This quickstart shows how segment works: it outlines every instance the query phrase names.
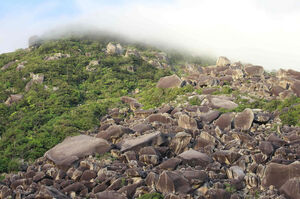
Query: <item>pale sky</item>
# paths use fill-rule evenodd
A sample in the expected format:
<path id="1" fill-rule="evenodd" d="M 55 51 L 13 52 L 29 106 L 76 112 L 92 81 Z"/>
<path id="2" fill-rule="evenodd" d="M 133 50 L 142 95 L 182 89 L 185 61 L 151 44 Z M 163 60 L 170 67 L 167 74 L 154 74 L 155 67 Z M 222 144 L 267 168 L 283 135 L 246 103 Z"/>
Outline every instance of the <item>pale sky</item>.
<path id="1" fill-rule="evenodd" d="M 24 1 L 18 0 L 0 0 L 0 53 L 8 52 L 27 47 L 28 38 L 32 35 L 40 35 L 48 31 L 73 24 L 83 24 L 101 29 L 120 33 L 140 41 L 168 45 L 189 51 L 196 55 L 209 54 L 215 56 L 226 56 L 234 61 L 240 61 L 264 66 L 268 70 L 283 68 L 290 68 L 300 71 L 300 0 L 166 0 L 162 1 L 156 0 L 149 1 L 143 0 L 28 0 Z"/>

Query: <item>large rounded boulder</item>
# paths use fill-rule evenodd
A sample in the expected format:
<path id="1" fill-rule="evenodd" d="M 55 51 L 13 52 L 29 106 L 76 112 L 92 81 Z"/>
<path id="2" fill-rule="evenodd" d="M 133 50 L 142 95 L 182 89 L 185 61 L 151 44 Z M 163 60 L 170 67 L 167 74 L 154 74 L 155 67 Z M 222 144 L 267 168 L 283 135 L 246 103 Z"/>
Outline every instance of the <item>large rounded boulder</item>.
<path id="1" fill-rule="evenodd" d="M 245 131 L 250 129 L 252 125 L 254 118 L 254 114 L 252 110 L 248 108 L 247 108 L 242 112 L 237 114 L 234 120 L 234 125 L 236 129 L 243 130 Z"/>
<path id="2" fill-rule="evenodd" d="M 57 145 L 45 153 L 45 157 L 50 160 L 54 162 L 57 166 L 69 166 L 76 161 L 87 156 L 91 155 L 96 153 L 101 154 L 108 152 L 111 148 L 111 146 L 106 140 L 85 135 L 78 135 L 80 136 L 68 137 L 61 143 Z"/>
<path id="3" fill-rule="evenodd" d="M 181 86 L 182 82 L 182 81 L 178 76 L 174 74 L 174 75 L 162 77 L 158 82 L 157 85 L 158 88 L 177 88 Z"/>

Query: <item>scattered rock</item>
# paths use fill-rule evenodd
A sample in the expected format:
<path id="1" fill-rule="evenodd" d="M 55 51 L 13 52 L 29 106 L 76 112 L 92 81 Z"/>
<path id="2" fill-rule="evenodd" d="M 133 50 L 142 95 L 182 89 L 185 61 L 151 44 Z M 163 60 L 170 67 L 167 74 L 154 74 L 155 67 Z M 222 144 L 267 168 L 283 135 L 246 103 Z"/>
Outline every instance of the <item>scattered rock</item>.
<path id="1" fill-rule="evenodd" d="M 12 61 L 8 63 L 3 66 L 2 67 L 1 69 L 2 71 L 7 69 L 13 65 L 16 61 Z"/>
<path id="2" fill-rule="evenodd" d="M 7 106 L 11 106 L 12 104 L 17 102 L 23 99 L 23 95 L 21 94 L 13 94 L 15 95 L 10 95 L 10 96 L 5 102 L 5 103 Z"/>
<path id="3" fill-rule="evenodd" d="M 119 55 L 123 54 L 123 49 L 121 45 L 122 44 L 117 43 L 119 44 L 114 44 L 110 42 L 110 44 L 109 42 L 106 49 L 106 53 L 110 55 Z"/>
<path id="4" fill-rule="evenodd" d="M 45 57 L 45 60 L 48 61 L 57 60 L 63 58 L 68 58 L 71 56 L 69 54 L 55 53 L 54 55 Z"/>

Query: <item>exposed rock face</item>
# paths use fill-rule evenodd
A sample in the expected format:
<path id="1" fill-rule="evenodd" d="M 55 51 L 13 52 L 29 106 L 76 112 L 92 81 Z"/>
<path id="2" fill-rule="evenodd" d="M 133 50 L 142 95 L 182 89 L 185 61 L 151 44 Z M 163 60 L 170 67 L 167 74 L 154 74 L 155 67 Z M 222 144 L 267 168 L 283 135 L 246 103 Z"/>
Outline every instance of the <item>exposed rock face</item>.
<path id="1" fill-rule="evenodd" d="M 126 197 L 119 193 L 112 191 L 103 191 L 105 192 L 98 193 L 96 194 L 97 198 L 102 199 L 126 199 Z"/>
<path id="2" fill-rule="evenodd" d="M 168 171 L 164 171 L 159 177 L 156 187 L 157 189 L 158 190 L 163 193 L 179 193 L 184 194 L 189 193 L 192 189 L 187 179 L 186 179 L 180 175 L 174 172 Z"/>
<path id="3" fill-rule="evenodd" d="M 189 150 L 184 152 L 178 155 L 183 159 L 183 161 L 192 166 L 196 166 L 196 165 L 204 167 L 206 167 L 212 160 L 209 156 L 204 153 L 199 152 L 192 149 Z"/>
<path id="4" fill-rule="evenodd" d="M 159 165 L 159 168 L 165 170 L 172 170 L 176 169 L 176 168 L 182 161 L 181 159 L 177 158 L 173 158 L 169 159 L 163 162 Z"/>
<path id="5" fill-rule="evenodd" d="M 243 180 L 245 176 L 245 174 L 242 168 L 238 166 L 234 166 L 230 167 L 227 171 L 227 175 L 229 179 Z"/>
<path id="6" fill-rule="evenodd" d="M 44 74 L 37 74 L 31 73 L 30 76 L 32 79 L 27 83 L 25 87 L 25 91 L 28 92 L 33 84 L 42 84 L 44 80 Z"/>
<path id="7" fill-rule="evenodd" d="M 134 110 L 139 110 L 142 106 L 142 104 L 141 104 L 135 99 L 131 97 L 126 96 L 122 96 L 124 97 L 121 97 L 121 101 L 125 103 L 130 105 L 131 110 L 136 111 Z"/>
<path id="8" fill-rule="evenodd" d="M 13 95 L 9 95 L 11 96 L 5 101 L 5 103 L 7 106 L 11 106 L 12 104 L 17 102 L 23 99 L 23 95 L 21 94 L 17 94 Z"/>
<path id="9" fill-rule="evenodd" d="M 110 44 L 109 42 L 106 49 L 106 53 L 110 55 L 119 55 L 123 54 L 123 49 L 121 45 L 122 44 L 117 43 L 119 44 L 114 44 L 110 42 Z"/>
<path id="10" fill-rule="evenodd" d="M 271 93 L 275 96 L 279 96 L 279 94 L 283 92 L 285 89 L 280 86 L 273 86 L 272 90 L 271 88 Z"/>
<path id="11" fill-rule="evenodd" d="M 222 130 L 227 130 L 227 131 L 231 129 L 232 127 L 232 123 L 234 118 L 234 114 L 232 113 L 224 113 L 226 114 L 222 114 L 215 122 L 216 126 L 217 126 Z"/>
<path id="12" fill-rule="evenodd" d="M 218 162 L 229 165 L 233 164 L 238 158 L 240 158 L 241 155 L 238 153 L 234 151 L 228 150 L 222 150 L 215 152 L 213 156 Z"/>
<path id="13" fill-rule="evenodd" d="M 25 63 L 26 65 L 27 61 L 22 61 L 24 62 L 19 63 L 16 69 L 18 71 L 20 71 L 24 69 L 25 67 Z"/>
<path id="14" fill-rule="evenodd" d="M 172 122 L 172 118 L 170 118 L 168 114 L 164 114 L 158 113 L 159 114 L 154 114 L 150 115 L 147 119 L 150 123 L 153 122 L 167 123 L 171 123 Z"/>
<path id="15" fill-rule="evenodd" d="M 264 72 L 264 68 L 261 66 L 256 66 L 250 65 L 245 67 L 245 71 L 248 76 L 253 76 L 251 77 L 256 76 L 262 76 Z"/>
<path id="16" fill-rule="evenodd" d="M 113 125 L 104 131 L 98 133 L 97 137 L 105 139 L 109 141 L 113 141 L 115 144 L 115 140 L 119 139 L 123 134 L 128 134 L 134 132 L 130 129 L 119 125 Z"/>
<path id="17" fill-rule="evenodd" d="M 172 140 L 170 146 L 171 149 L 173 149 L 175 154 L 179 154 L 183 152 L 187 147 L 191 140 L 192 136 L 189 134 L 184 132 L 180 132 L 178 133 L 177 133 L 175 137 Z"/>
<path id="18" fill-rule="evenodd" d="M 296 178 L 289 179 L 286 183 L 281 186 L 280 190 L 283 194 L 289 198 L 294 199 L 299 199 L 300 197 L 300 177 L 296 177 Z"/>
<path id="19" fill-rule="evenodd" d="M 153 145 L 158 146 L 164 143 L 165 141 L 164 136 L 159 132 L 153 132 L 155 133 L 146 134 L 133 139 L 129 139 L 120 144 L 121 148 L 121 151 L 124 152 L 130 150 L 135 150 L 142 147 L 147 146 Z"/>
<path id="20" fill-rule="evenodd" d="M 300 97 L 300 80 L 295 80 L 291 85 L 291 90 L 295 93 L 297 97 Z"/>
<path id="21" fill-rule="evenodd" d="M 127 49 L 126 54 L 125 52 L 125 57 L 135 56 L 136 57 L 140 57 L 140 56 L 139 52 L 135 49 Z"/>
<path id="22" fill-rule="evenodd" d="M 248 130 L 252 127 L 251 126 L 254 119 L 254 114 L 251 109 L 248 108 L 246 109 L 242 112 L 237 114 L 234 120 L 235 129 L 236 128 L 242 130 Z"/>
<path id="23" fill-rule="evenodd" d="M 177 88 L 181 86 L 182 82 L 180 78 L 176 75 L 170 75 L 172 76 L 168 76 L 160 78 L 160 79 L 157 84 L 157 87 L 160 88 Z"/>
<path id="24" fill-rule="evenodd" d="M 16 61 L 12 61 L 8 63 L 1 67 L 1 69 L 2 71 L 7 69 L 11 67 L 15 62 Z"/>
<path id="25" fill-rule="evenodd" d="M 37 198 L 56 198 L 67 199 L 70 197 L 68 197 L 62 193 L 57 190 L 56 188 L 49 186 L 42 186 L 39 192 L 36 197 Z"/>
<path id="26" fill-rule="evenodd" d="M 222 66 L 220 67 L 225 66 L 229 66 L 231 63 L 229 59 L 225 57 L 221 56 L 223 57 L 219 57 L 216 63 L 217 66 Z"/>
<path id="27" fill-rule="evenodd" d="M 96 70 L 95 66 L 99 64 L 99 61 L 97 60 L 94 60 L 90 61 L 90 63 L 86 66 L 86 70 L 90 72 L 95 71 Z"/>
<path id="28" fill-rule="evenodd" d="M 300 177 L 300 162 L 298 161 L 291 164 L 287 165 L 286 165 L 274 163 L 270 163 L 266 168 L 264 177 L 262 181 L 262 185 L 265 187 L 267 187 L 271 185 L 274 185 L 278 190 L 283 185 L 289 180 L 295 177 Z"/>
<path id="29" fill-rule="evenodd" d="M 178 122 L 178 126 L 186 129 L 192 129 L 190 130 L 197 129 L 198 129 L 198 126 L 196 120 L 192 118 L 185 114 L 181 114 L 183 115 L 180 115 Z"/>
<path id="30" fill-rule="evenodd" d="M 206 113 L 201 114 L 200 116 L 201 120 L 202 121 L 209 124 L 219 117 L 220 113 L 220 112 L 216 110 L 211 110 L 213 111 L 210 111 Z"/>
<path id="31" fill-rule="evenodd" d="M 270 155 L 273 153 L 274 149 L 272 144 L 271 143 L 271 142 L 262 141 L 259 146 L 260 151 L 261 150 L 263 154 Z"/>
<path id="32" fill-rule="evenodd" d="M 68 58 L 71 56 L 69 54 L 55 53 L 54 55 L 45 57 L 45 60 L 48 61 L 57 60 L 63 58 Z"/>
<path id="33" fill-rule="evenodd" d="M 56 146 L 45 153 L 45 157 L 54 162 L 56 165 L 61 166 L 69 166 L 74 162 L 82 158 L 95 153 L 99 153 L 100 154 L 105 153 L 110 150 L 111 146 L 110 145 L 106 140 L 89 136 L 83 135 L 78 135 L 80 136 L 70 137 L 66 138 L 63 142 L 57 145 Z"/>
<path id="34" fill-rule="evenodd" d="M 278 78 L 283 79 L 281 78 L 286 78 L 286 77 L 295 79 L 300 80 L 300 72 L 294 70 L 288 69 L 290 70 L 285 70 L 282 69 L 278 70 L 276 75 L 277 75 Z"/>
<path id="35" fill-rule="evenodd" d="M 219 108 L 230 109 L 228 110 L 236 108 L 238 105 L 235 103 L 229 100 L 217 98 L 212 98 L 211 101 L 212 106 L 216 108 Z"/>

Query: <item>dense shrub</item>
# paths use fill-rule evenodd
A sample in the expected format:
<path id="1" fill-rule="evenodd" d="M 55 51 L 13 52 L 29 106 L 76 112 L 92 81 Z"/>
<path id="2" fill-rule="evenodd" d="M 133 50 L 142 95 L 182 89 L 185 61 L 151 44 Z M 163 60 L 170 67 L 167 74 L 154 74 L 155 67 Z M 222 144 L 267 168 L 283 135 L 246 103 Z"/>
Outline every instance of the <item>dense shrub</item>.
<path id="1" fill-rule="evenodd" d="M 160 77 L 172 74 L 167 70 L 160 70 L 154 67 L 144 60 L 136 57 L 112 56 L 107 56 L 103 50 L 111 38 L 107 37 L 99 40 L 70 38 L 43 42 L 41 45 L 31 50 L 20 50 L 15 52 L 0 55 L 0 67 L 11 61 L 19 60 L 6 70 L 0 72 L 0 172 L 6 172 L 16 170 L 22 159 L 26 161 L 35 159 L 42 156 L 45 152 L 68 136 L 75 135 L 93 128 L 97 126 L 101 117 L 106 114 L 108 107 L 121 106 L 120 97 L 124 95 L 128 95 L 138 88 L 142 90 L 157 81 Z M 41 73 L 45 75 L 44 83 L 40 85 L 34 84 L 28 93 L 24 91 L 25 86 L 30 80 L 30 73 Z M 19 93 L 25 95 L 21 101 L 9 107 L 3 104 L 9 95 Z M 72 56 L 46 62 L 45 58 L 55 53 L 69 54 Z M 91 72 L 87 71 L 86 67 L 91 60 L 99 60 L 99 64 L 95 66 L 95 70 Z M 27 61 L 24 70 L 16 71 L 17 65 L 23 61 Z M 127 71 L 125 66 L 134 65 L 135 72 Z M 84 54 L 89 52 L 91 57 Z M 59 88 L 54 92 L 53 87 Z"/>

